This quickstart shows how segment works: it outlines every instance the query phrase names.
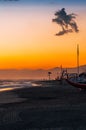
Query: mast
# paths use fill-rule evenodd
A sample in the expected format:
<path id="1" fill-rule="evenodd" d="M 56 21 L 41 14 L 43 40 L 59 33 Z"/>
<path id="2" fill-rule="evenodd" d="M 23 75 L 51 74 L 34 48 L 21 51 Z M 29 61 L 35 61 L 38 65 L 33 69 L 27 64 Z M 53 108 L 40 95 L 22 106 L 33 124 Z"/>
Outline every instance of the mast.
<path id="1" fill-rule="evenodd" d="M 77 73 L 79 77 L 79 44 L 77 44 Z"/>

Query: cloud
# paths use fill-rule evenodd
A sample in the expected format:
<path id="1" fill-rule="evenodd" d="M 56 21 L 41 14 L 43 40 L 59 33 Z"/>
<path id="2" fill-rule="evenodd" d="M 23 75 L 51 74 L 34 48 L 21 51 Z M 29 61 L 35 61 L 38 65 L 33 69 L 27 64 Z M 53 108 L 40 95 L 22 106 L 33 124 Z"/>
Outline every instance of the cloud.
<path id="1" fill-rule="evenodd" d="M 60 36 L 65 34 L 66 33 L 72 33 L 73 32 L 72 29 L 68 29 L 70 30 L 65 30 L 59 31 L 56 35 L 56 36 Z"/>
<path id="2" fill-rule="evenodd" d="M 62 7 L 62 9 L 56 12 L 55 14 L 56 18 L 54 19 L 52 19 L 52 21 L 57 23 L 57 24 L 61 26 L 62 30 L 63 31 L 59 31 L 56 35 L 58 36 L 63 35 L 67 33 L 78 32 L 79 31 L 78 28 L 77 24 L 74 20 L 74 18 L 75 20 L 77 15 L 73 13 L 71 14 L 67 14 L 64 7 L 63 9 Z"/>

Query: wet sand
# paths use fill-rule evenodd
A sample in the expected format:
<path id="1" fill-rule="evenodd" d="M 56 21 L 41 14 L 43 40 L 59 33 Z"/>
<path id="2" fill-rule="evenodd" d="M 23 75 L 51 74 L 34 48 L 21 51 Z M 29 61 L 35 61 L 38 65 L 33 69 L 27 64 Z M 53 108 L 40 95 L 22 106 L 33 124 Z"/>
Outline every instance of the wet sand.
<path id="1" fill-rule="evenodd" d="M 17 94 L 15 94 L 11 91 L 3 91 L 5 92 L 0 92 L 0 105 L 3 104 L 14 103 L 17 102 L 15 103 L 20 102 L 21 102 L 25 100 L 24 98 L 20 98 Z"/>
<path id="2" fill-rule="evenodd" d="M 85 130 L 86 128 L 86 91 L 80 91 L 80 90 L 73 87 L 64 82 L 65 83 L 61 84 L 58 82 L 50 82 L 46 81 L 48 82 L 42 82 L 38 83 L 43 85 L 41 87 L 27 88 L 18 89 L 10 91 L 5 92 L 2 94 L 1 92 L 0 103 L 0 129 L 3 130 L 30 130 L 28 129 L 34 130 L 38 129 L 49 130 Z M 7 95 L 10 98 L 6 98 Z M 6 101 L 10 100 L 9 101 L 9 102 Z M 5 99 L 4 97 L 5 94 Z M 13 103 L 12 101 L 13 99 Z"/>

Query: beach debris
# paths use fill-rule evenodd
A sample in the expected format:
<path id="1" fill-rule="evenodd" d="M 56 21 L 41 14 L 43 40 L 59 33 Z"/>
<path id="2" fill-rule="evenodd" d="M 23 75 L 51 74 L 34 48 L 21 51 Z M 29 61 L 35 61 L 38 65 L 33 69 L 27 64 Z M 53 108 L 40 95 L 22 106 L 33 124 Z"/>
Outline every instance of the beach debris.
<path id="1" fill-rule="evenodd" d="M 75 32 L 79 32 L 77 24 L 74 19 L 76 19 L 76 17 L 77 15 L 73 13 L 69 14 L 66 13 L 65 8 L 61 8 L 63 9 L 57 11 L 54 15 L 57 17 L 53 19 L 52 20 L 52 21 L 57 23 L 57 24 L 61 26 L 62 30 L 57 33 L 56 36 L 60 36 L 65 34 Z"/>

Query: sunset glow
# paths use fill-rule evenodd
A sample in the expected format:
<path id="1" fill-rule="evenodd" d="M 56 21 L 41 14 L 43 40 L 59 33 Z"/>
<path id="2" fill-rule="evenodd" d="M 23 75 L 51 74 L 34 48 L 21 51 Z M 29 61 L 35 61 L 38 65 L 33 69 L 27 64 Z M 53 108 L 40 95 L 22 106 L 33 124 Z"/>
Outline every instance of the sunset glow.
<path id="1" fill-rule="evenodd" d="M 74 0 L 71 6 L 71 4 L 59 4 L 49 4 L 51 3 L 43 4 L 34 2 L 30 3 L 22 3 L 21 0 L 19 4 L 19 2 L 15 4 L 13 3 L 12 5 L 4 3 L 3 1 L 1 5 L 0 6 L 0 69 L 13 69 L 11 68 L 20 69 L 27 68 L 34 69 L 43 68 L 45 69 L 54 67 L 59 66 L 62 64 L 64 67 L 72 67 L 76 66 L 76 48 L 78 43 L 80 46 L 80 65 L 86 64 L 85 58 L 86 54 L 86 32 L 86 17 L 85 15 L 86 9 L 83 3 L 80 7 L 80 3 L 77 2 L 77 6 L 74 6 Z M 69 13 L 73 13 L 77 14 L 77 18 L 76 21 L 78 25 L 80 31 L 77 33 L 72 33 L 66 34 L 63 36 L 55 36 L 55 32 L 56 33 L 60 30 L 59 26 L 52 22 L 52 20 L 55 16 L 54 15 L 55 12 L 64 7 L 67 11 Z"/>

